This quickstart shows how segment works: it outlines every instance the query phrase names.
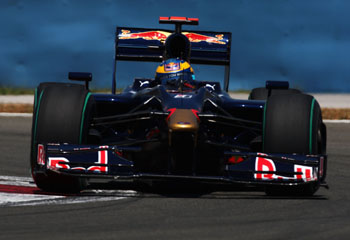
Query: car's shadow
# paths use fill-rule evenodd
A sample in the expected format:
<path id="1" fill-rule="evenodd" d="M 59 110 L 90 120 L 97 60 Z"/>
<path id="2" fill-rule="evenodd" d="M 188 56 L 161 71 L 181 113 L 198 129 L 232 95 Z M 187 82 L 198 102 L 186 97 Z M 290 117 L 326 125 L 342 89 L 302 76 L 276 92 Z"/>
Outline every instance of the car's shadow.
<path id="1" fill-rule="evenodd" d="M 280 199 L 299 199 L 322 200 L 328 200 L 327 196 L 317 193 L 312 196 L 291 196 L 287 194 L 283 194 L 276 196 L 270 196 L 266 195 L 263 187 L 256 187 L 243 185 L 223 184 L 202 183 L 188 182 L 158 182 L 146 183 L 142 182 L 134 183 L 128 183 L 112 182 L 110 183 L 101 185 L 97 184 L 91 184 L 88 190 L 82 193 L 84 195 L 89 194 L 89 189 L 101 189 L 100 193 L 96 195 L 104 194 L 110 194 L 114 196 L 126 197 L 147 198 L 191 198 L 214 199 L 269 199 L 273 200 Z"/>

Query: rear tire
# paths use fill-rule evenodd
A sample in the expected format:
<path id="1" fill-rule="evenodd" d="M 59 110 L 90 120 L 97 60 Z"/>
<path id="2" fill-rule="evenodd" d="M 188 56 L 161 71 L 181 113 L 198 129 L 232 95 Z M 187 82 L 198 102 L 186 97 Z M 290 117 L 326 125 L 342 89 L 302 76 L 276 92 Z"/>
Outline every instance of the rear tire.
<path id="1" fill-rule="evenodd" d="M 322 121 L 321 109 L 317 101 L 312 96 L 304 94 L 287 94 L 283 95 L 273 95 L 268 98 L 264 111 L 263 134 L 263 151 L 267 153 L 306 154 L 325 154 L 325 143 L 326 139 L 325 132 L 325 127 Z M 297 186 L 271 186 L 266 188 L 266 194 L 271 195 L 311 196 L 318 189 L 319 184 L 315 182 Z"/>
<path id="2" fill-rule="evenodd" d="M 54 172 L 45 171 L 44 167 L 37 163 L 37 147 L 38 143 L 62 143 L 79 144 L 86 143 L 88 131 L 88 125 L 90 121 L 92 113 L 93 99 L 83 85 L 76 84 L 56 83 L 41 83 L 36 90 L 33 116 L 31 154 L 31 167 L 33 179 L 39 188 L 45 191 L 56 192 L 78 192 L 86 187 L 86 179 L 76 178 L 78 177 L 63 176 Z"/>
<path id="3" fill-rule="evenodd" d="M 268 96 L 268 89 L 262 87 L 260 88 L 253 88 L 248 98 L 250 100 L 267 100 Z M 300 90 L 291 88 L 292 89 L 272 89 L 271 92 L 271 97 L 272 95 L 285 94 L 298 94 L 302 92 Z"/>

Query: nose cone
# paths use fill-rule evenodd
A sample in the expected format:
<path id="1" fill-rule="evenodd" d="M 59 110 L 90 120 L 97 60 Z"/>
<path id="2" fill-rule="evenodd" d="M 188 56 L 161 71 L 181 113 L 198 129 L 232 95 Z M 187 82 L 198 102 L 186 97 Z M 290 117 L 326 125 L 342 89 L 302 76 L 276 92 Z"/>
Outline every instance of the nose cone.
<path id="1" fill-rule="evenodd" d="M 169 116 L 168 121 L 169 132 L 197 132 L 199 127 L 198 119 L 192 109 L 177 109 Z"/>

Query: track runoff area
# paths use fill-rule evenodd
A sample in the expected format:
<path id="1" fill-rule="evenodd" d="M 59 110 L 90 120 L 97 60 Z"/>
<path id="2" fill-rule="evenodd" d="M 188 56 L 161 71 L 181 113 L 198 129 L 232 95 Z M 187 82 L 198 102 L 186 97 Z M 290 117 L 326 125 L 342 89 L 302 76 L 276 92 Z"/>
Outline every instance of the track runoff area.
<path id="1" fill-rule="evenodd" d="M 32 178 L 28 177 L 4 176 L 0 176 L 0 207 L 21 206 L 28 206 L 60 204 L 72 204 L 94 202 L 112 201 L 125 199 L 129 197 L 134 197 L 138 195 L 137 191 L 129 190 L 86 190 L 78 194 L 66 194 L 62 195 L 45 192 L 37 188 Z"/>

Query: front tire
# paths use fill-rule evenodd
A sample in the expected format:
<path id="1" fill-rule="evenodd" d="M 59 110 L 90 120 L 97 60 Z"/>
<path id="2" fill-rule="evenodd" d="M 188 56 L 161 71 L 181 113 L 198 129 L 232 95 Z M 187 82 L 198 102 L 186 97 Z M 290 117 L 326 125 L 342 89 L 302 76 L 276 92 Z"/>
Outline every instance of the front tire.
<path id="1" fill-rule="evenodd" d="M 55 83 L 41 83 L 36 90 L 33 117 L 32 132 L 31 155 L 31 167 L 33 179 L 39 188 L 45 191 L 54 192 L 78 192 L 86 187 L 86 180 L 77 177 L 63 176 L 57 173 L 50 171 L 45 171 L 44 167 L 37 163 L 37 152 L 38 144 L 53 143 L 62 143 L 79 144 L 86 143 L 88 132 L 88 125 L 90 121 L 92 113 L 93 99 L 88 91 L 84 86 L 77 84 Z"/>
<path id="2" fill-rule="evenodd" d="M 274 95 L 269 97 L 265 106 L 264 112 L 263 131 L 263 151 L 267 153 L 304 154 L 302 155 L 313 154 L 325 154 L 326 149 L 326 133 L 325 126 L 322 122 L 322 118 L 320 106 L 313 96 L 303 94 L 288 94 L 284 95 Z M 319 184 L 314 182 L 298 186 L 271 186 L 266 188 L 266 194 L 271 195 L 311 196 L 318 189 Z"/>

